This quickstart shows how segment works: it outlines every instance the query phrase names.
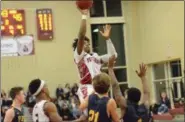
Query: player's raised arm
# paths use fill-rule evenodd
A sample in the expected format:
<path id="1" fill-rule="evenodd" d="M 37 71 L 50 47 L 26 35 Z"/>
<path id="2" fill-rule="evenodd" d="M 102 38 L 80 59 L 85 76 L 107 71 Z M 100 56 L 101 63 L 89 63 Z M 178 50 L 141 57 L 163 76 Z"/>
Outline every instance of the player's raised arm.
<path id="1" fill-rule="evenodd" d="M 126 100 L 122 94 L 120 88 L 116 77 L 114 73 L 113 67 L 114 67 L 115 60 L 116 58 L 114 54 L 109 60 L 108 69 L 109 74 L 112 79 L 112 80 L 111 84 L 112 82 L 113 93 L 115 97 L 116 102 L 121 109 L 124 110 L 125 110 L 126 106 Z"/>
<path id="2" fill-rule="evenodd" d="M 82 18 L 79 32 L 78 36 L 77 51 L 78 55 L 80 55 L 82 53 L 84 45 L 84 41 L 86 33 L 86 22 L 88 11 L 88 9 L 84 10 L 79 9 L 82 15 Z"/>
<path id="3" fill-rule="evenodd" d="M 113 44 L 110 38 L 111 26 L 112 25 L 106 25 L 104 26 L 103 27 L 103 31 L 100 31 L 100 33 L 106 40 L 106 42 L 108 54 L 103 55 L 102 54 L 101 59 L 103 63 L 108 63 L 110 57 L 114 55 L 116 56 L 114 57 L 117 57 L 117 53 Z"/>
<path id="4" fill-rule="evenodd" d="M 54 103 L 50 102 L 47 102 L 44 106 L 44 110 L 47 116 L 49 117 L 50 121 L 51 122 L 62 122 L 62 119 L 58 113 L 57 109 Z"/>
<path id="5" fill-rule="evenodd" d="M 143 89 L 143 96 L 141 100 L 141 103 L 143 103 L 149 107 L 149 104 L 148 104 L 150 101 L 150 93 L 149 88 L 147 83 L 146 74 L 147 69 L 146 65 L 142 63 L 142 64 L 139 65 L 139 67 L 140 71 L 138 71 L 136 70 L 137 75 L 141 78 L 142 85 Z"/>

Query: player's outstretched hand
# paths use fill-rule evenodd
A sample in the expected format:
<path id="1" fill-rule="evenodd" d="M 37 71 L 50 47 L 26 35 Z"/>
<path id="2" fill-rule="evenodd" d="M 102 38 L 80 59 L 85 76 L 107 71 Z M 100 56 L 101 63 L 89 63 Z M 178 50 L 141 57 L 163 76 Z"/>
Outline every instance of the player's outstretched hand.
<path id="1" fill-rule="evenodd" d="M 104 26 L 103 27 L 103 31 L 100 31 L 100 33 L 107 41 L 110 37 L 111 27 L 111 25 L 108 25 L 108 24 Z"/>
<path id="2" fill-rule="evenodd" d="M 108 68 L 113 68 L 115 63 L 116 63 L 116 56 L 114 55 L 110 57 L 109 60 L 108 64 Z"/>
<path id="3" fill-rule="evenodd" d="M 139 65 L 139 70 L 140 71 L 136 70 L 136 74 L 141 78 L 146 76 L 147 66 L 143 63 Z"/>

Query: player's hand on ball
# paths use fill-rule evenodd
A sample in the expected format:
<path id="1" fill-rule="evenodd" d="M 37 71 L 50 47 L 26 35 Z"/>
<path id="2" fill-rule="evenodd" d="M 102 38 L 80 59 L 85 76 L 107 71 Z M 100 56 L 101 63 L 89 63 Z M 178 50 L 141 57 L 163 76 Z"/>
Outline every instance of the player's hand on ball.
<path id="1" fill-rule="evenodd" d="M 89 11 L 88 9 L 81 10 L 80 8 L 78 8 L 82 15 L 86 15 L 90 12 Z"/>
<path id="2" fill-rule="evenodd" d="M 107 25 L 103 26 L 103 31 L 100 31 L 101 35 L 106 39 L 108 40 L 110 38 L 111 26 L 112 25 Z"/>
<path id="3" fill-rule="evenodd" d="M 139 70 L 141 71 L 136 70 L 136 74 L 141 78 L 146 76 L 147 66 L 143 63 L 139 65 Z"/>
<path id="4" fill-rule="evenodd" d="M 109 58 L 108 66 L 109 68 L 113 68 L 115 63 L 116 63 L 116 56 L 114 55 Z"/>

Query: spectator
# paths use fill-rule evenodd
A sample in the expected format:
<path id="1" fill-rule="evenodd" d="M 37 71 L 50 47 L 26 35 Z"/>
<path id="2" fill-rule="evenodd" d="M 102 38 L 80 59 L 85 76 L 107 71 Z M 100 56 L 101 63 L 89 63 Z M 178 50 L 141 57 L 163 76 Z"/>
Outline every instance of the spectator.
<path id="1" fill-rule="evenodd" d="M 1 90 L 1 96 L 2 98 L 6 96 L 6 94 L 4 90 Z"/>
<path id="2" fill-rule="evenodd" d="M 160 105 L 158 109 L 158 114 L 161 114 L 169 112 L 168 111 L 171 107 L 169 98 L 167 96 L 166 92 L 161 92 L 161 96 Z"/>
<path id="3" fill-rule="evenodd" d="M 69 99 L 68 99 L 70 103 L 72 99 L 74 99 L 75 96 L 71 93 L 73 92 L 70 92 Z"/>
<path id="4" fill-rule="evenodd" d="M 62 107 L 59 106 L 56 100 L 55 104 L 57 108 L 57 110 L 60 116 L 62 117 Z"/>
<path id="5" fill-rule="evenodd" d="M 4 90 L 1 90 L 1 121 L 3 121 L 5 114 L 6 109 L 7 110 L 5 106 L 3 105 L 4 103 L 5 97 L 6 99 L 6 94 Z"/>
<path id="6" fill-rule="evenodd" d="M 62 96 L 62 99 L 65 100 L 69 100 L 69 95 L 64 93 Z"/>
<path id="7" fill-rule="evenodd" d="M 61 116 L 65 122 L 66 121 L 73 120 L 74 119 L 73 116 L 68 107 L 67 104 L 63 104 L 61 111 Z"/>
<path id="8" fill-rule="evenodd" d="M 8 97 L 4 90 L 2 90 L 1 95 L 2 99 L 1 103 L 2 101 L 1 105 L 2 103 L 1 108 L 1 118 L 3 121 L 6 111 L 8 110 L 12 103 L 12 100 L 9 98 Z"/>
<path id="9" fill-rule="evenodd" d="M 74 118 L 77 119 L 81 116 L 82 113 L 81 112 L 79 108 L 80 104 L 80 102 L 75 100 L 76 99 L 72 99 L 71 103 L 72 107 L 72 113 Z"/>
<path id="10" fill-rule="evenodd" d="M 59 84 L 58 88 L 56 90 L 56 96 L 58 99 L 58 97 L 63 95 L 64 91 L 61 84 Z"/>
<path id="11" fill-rule="evenodd" d="M 70 85 L 67 83 L 65 86 L 65 92 L 69 92 L 70 90 Z"/>
<path id="12" fill-rule="evenodd" d="M 69 99 L 70 93 L 71 92 L 70 85 L 68 83 L 65 85 L 64 92 L 66 99 Z"/>
<path id="13" fill-rule="evenodd" d="M 64 102 L 61 96 L 59 96 L 59 98 L 57 100 L 57 104 L 58 104 L 61 109 Z"/>
<path id="14" fill-rule="evenodd" d="M 78 86 L 77 83 L 75 83 L 72 88 L 71 91 L 74 96 L 78 95 L 76 94 L 78 90 Z"/>
<path id="15" fill-rule="evenodd" d="M 9 107 L 11 106 L 12 102 L 11 98 L 8 98 L 7 94 L 5 93 L 3 93 L 2 98 L 2 107 L 10 108 Z"/>

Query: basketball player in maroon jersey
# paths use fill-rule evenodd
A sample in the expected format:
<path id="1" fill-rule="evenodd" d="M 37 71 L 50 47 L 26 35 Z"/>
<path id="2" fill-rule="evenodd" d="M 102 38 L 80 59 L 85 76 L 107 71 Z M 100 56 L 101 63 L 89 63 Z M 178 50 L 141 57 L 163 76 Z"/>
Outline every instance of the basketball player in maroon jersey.
<path id="1" fill-rule="evenodd" d="M 97 75 L 101 73 L 101 68 L 102 64 L 107 63 L 108 63 L 110 57 L 114 55 L 117 57 L 117 53 L 112 42 L 110 38 L 111 26 L 109 25 L 107 25 L 103 27 L 103 31 L 100 31 L 100 34 L 104 37 L 106 41 L 107 49 L 108 53 L 104 55 L 100 56 L 97 53 L 91 52 L 90 45 L 90 41 L 88 37 L 86 37 L 86 25 L 87 15 L 89 11 L 90 10 L 81 10 L 79 9 L 82 15 L 81 25 L 80 28 L 78 36 L 79 37 L 75 39 L 73 44 L 74 54 L 74 60 L 78 68 L 80 77 L 80 85 L 77 93 L 79 97 L 80 101 L 82 101 L 94 91 L 92 84 L 92 79 Z M 86 110 L 85 115 L 87 115 L 87 111 Z"/>

